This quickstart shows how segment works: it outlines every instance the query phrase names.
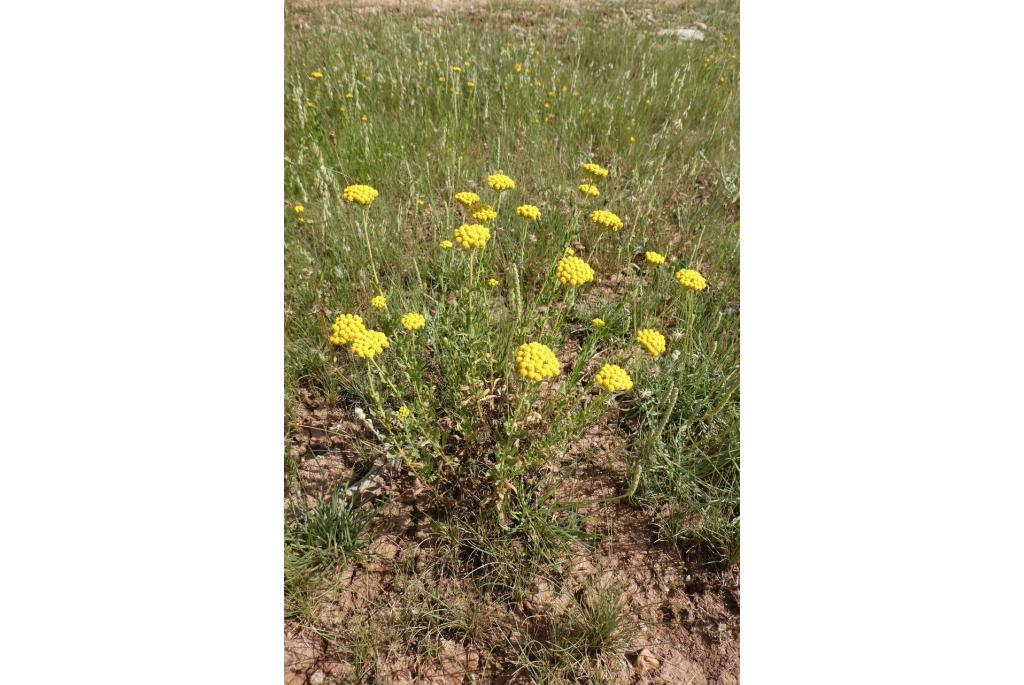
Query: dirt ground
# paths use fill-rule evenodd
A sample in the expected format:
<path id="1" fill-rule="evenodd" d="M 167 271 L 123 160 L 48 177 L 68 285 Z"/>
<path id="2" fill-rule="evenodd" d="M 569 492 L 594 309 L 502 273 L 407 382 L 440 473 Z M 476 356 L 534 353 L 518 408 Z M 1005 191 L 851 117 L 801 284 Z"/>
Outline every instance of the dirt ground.
<path id="1" fill-rule="evenodd" d="M 625 467 L 616 454 L 617 436 L 600 429 L 585 433 L 554 469 L 573 470 L 561 497 L 583 502 L 584 528 L 595 536 L 596 544 L 580 547 L 552 577 L 537 577 L 510 620 L 518 622 L 517 629 L 531 631 L 563 614 L 574 598 L 592 587 L 612 587 L 621 593 L 637 626 L 623 657 L 608 665 L 609 683 L 683 683 L 717 685 L 739 683 L 739 569 L 711 570 L 653 538 L 649 514 L 627 504 L 589 503 L 616 495 L 615 483 L 622 483 Z M 356 622 L 392 615 L 399 624 L 410 593 L 422 592 L 441 604 L 461 607 L 489 601 L 437 562 L 441 542 L 431 533 L 428 518 L 421 514 L 421 496 L 411 478 L 396 476 L 382 493 L 369 554 L 337 577 L 333 598 L 322 607 L 316 623 L 340 635 Z M 429 645 L 409 644 L 407 653 L 385 652 L 358 666 L 334 653 L 325 637 L 296 623 L 286 622 L 286 684 L 347 682 L 400 683 L 531 683 L 525 673 L 502 665 L 501 644 L 489 644 L 487 638 L 454 640 L 442 634 Z M 300 459 L 297 478 L 306 493 L 320 491 L 361 472 L 350 446 L 359 435 L 359 424 L 339 409 L 329 408 L 313 393 L 303 392 L 297 423 L 303 428 L 291 438 L 292 455 Z M 492 616 L 508 609 L 493 607 Z"/>

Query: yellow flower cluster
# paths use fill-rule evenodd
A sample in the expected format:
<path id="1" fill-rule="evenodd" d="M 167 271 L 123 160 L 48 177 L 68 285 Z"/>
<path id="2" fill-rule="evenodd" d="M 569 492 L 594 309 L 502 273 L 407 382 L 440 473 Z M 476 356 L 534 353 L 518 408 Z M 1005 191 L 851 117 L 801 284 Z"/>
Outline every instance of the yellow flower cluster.
<path id="1" fill-rule="evenodd" d="M 604 364 L 595 377 L 595 382 L 606 390 L 612 392 L 622 390 L 627 391 L 632 389 L 633 383 L 627 372 L 619 366 L 614 364 Z"/>
<path id="2" fill-rule="evenodd" d="M 608 170 L 595 163 L 587 163 L 583 165 L 584 171 L 590 176 L 596 179 L 607 177 L 609 172 Z"/>
<path id="3" fill-rule="evenodd" d="M 518 365 L 520 375 L 532 380 L 538 381 L 557 376 L 561 371 L 559 362 L 550 348 L 538 342 L 531 342 L 520 346 L 516 351 L 515 358 Z"/>
<path id="4" fill-rule="evenodd" d="M 379 294 L 372 298 L 371 303 L 372 306 L 377 309 L 382 309 L 386 308 L 387 304 L 386 298 L 382 295 Z"/>
<path id="5" fill-rule="evenodd" d="M 538 207 L 531 205 L 522 205 L 516 208 L 516 214 L 519 216 L 529 220 L 538 220 L 540 217 L 540 211 Z"/>
<path id="6" fill-rule="evenodd" d="M 357 315 L 347 314 L 337 316 L 332 325 L 332 334 L 330 340 L 331 343 L 339 346 L 347 344 L 367 330 L 361 317 Z"/>
<path id="7" fill-rule="evenodd" d="M 707 288 L 707 283 L 705 279 L 698 271 L 691 269 L 681 269 L 675 273 L 675 279 L 684 287 L 699 291 Z"/>
<path id="8" fill-rule="evenodd" d="M 493 288 L 498 286 L 499 285 L 499 281 L 498 280 L 494 278 L 490 278 L 488 281 L 488 285 Z"/>
<path id="9" fill-rule="evenodd" d="M 478 194 L 468 191 L 465 191 L 456 193 L 454 197 L 456 201 L 469 208 L 480 200 L 480 198 Z"/>
<path id="10" fill-rule="evenodd" d="M 345 188 L 343 192 L 343 197 L 346 202 L 355 203 L 364 206 L 368 206 L 378 197 L 378 191 L 370 186 L 366 185 L 350 185 Z"/>
<path id="11" fill-rule="evenodd" d="M 401 324 L 406 330 L 411 331 L 422 329 L 425 325 L 425 317 L 418 313 L 411 312 L 403 315 L 400 319 Z"/>
<path id="12" fill-rule="evenodd" d="M 594 279 L 594 271 L 585 261 L 577 257 L 566 255 L 558 263 L 556 271 L 557 280 L 564 285 L 578 286 L 589 282 Z"/>
<path id="13" fill-rule="evenodd" d="M 486 245 L 490 237 L 490 232 L 488 228 L 479 224 L 464 224 L 454 230 L 454 237 L 457 243 L 465 249 L 482 248 Z"/>
<path id="14" fill-rule="evenodd" d="M 321 79 L 323 76 L 322 72 L 317 70 L 318 71 L 314 71 L 310 72 L 309 76 L 312 78 L 317 79 Z"/>
<path id="15" fill-rule="evenodd" d="M 590 213 L 589 217 L 592 223 L 608 230 L 617 231 L 622 229 L 624 225 L 621 219 L 615 214 L 609 211 L 603 210 L 595 210 Z"/>
<path id="16" fill-rule="evenodd" d="M 578 189 L 583 195 L 588 196 L 598 196 L 600 193 L 599 189 L 595 186 L 591 184 L 579 184 Z"/>
<path id="17" fill-rule="evenodd" d="M 659 265 L 665 263 L 665 256 L 657 252 L 653 251 L 646 251 L 645 254 L 645 258 L 647 262 L 655 265 Z"/>
<path id="18" fill-rule="evenodd" d="M 402 405 L 399 409 L 395 411 L 395 417 L 399 420 L 403 420 L 411 416 L 411 412 L 407 405 Z"/>
<path id="19" fill-rule="evenodd" d="M 592 323 L 593 327 L 599 329 L 605 327 L 606 323 L 603 319 L 599 318 L 593 318 Z"/>
<path id="20" fill-rule="evenodd" d="M 488 176 L 488 184 L 490 188 L 500 193 L 501 192 L 515 188 L 515 181 L 506 175 L 498 173 Z"/>
<path id="21" fill-rule="evenodd" d="M 386 336 L 383 332 L 368 329 L 361 333 L 353 340 L 351 348 L 352 352 L 360 357 L 368 360 L 381 353 L 385 348 L 389 347 L 389 342 Z"/>
<path id="22" fill-rule="evenodd" d="M 482 222 L 491 221 L 497 217 L 497 213 L 490 204 L 477 203 L 470 208 L 469 214 L 476 220 Z"/>
<path id="23" fill-rule="evenodd" d="M 453 243 L 449 240 L 442 240 L 439 244 L 439 248 L 447 250 L 453 248 Z"/>
<path id="24" fill-rule="evenodd" d="M 666 349 L 666 341 L 664 335 L 653 329 L 642 329 L 637 332 L 636 340 L 647 352 L 656 357 L 664 353 Z"/>
<path id="25" fill-rule="evenodd" d="M 293 208 L 293 211 L 298 214 L 300 214 L 304 212 L 304 206 L 301 204 L 295 204 Z"/>

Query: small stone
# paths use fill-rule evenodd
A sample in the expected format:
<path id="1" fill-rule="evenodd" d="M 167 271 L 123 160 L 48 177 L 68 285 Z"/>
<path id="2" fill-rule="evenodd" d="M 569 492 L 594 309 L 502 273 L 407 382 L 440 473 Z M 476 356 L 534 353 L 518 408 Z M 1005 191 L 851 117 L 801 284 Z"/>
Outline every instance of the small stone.
<path id="1" fill-rule="evenodd" d="M 665 29 L 658 31 L 658 36 L 673 36 L 681 41 L 704 41 L 704 33 L 698 29 L 692 28 L 677 28 L 675 29 Z"/>
<path id="2" fill-rule="evenodd" d="M 648 648 L 642 648 L 634 657 L 634 667 L 639 675 L 657 670 L 661 663 Z"/>
<path id="3" fill-rule="evenodd" d="M 310 685 L 322 685 L 325 681 L 325 674 L 321 670 L 317 670 L 310 676 L 308 681 Z"/>

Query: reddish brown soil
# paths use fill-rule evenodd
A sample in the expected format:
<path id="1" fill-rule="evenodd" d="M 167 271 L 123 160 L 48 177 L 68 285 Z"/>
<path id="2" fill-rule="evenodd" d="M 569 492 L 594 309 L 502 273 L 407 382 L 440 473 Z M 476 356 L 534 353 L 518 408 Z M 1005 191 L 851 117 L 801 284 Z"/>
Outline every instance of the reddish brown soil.
<path id="1" fill-rule="evenodd" d="M 395 476 L 379 499 L 368 557 L 341 572 L 330 584 L 329 598 L 319 603 L 314 622 L 321 635 L 298 623 L 286 623 L 286 683 L 494 683 L 532 682 L 524 673 L 508 666 L 503 644 L 491 640 L 504 620 L 506 630 L 531 631 L 566 610 L 576 596 L 592 587 L 614 587 L 620 591 L 637 626 L 624 655 L 608 664 L 604 673 L 612 683 L 658 683 L 729 684 L 738 682 L 739 648 L 739 569 L 711 570 L 685 558 L 676 548 L 654 540 L 649 514 L 625 503 L 598 502 L 617 495 L 626 475 L 620 448 L 622 437 L 603 427 L 585 432 L 552 470 L 565 478 L 559 494 L 563 500 L 581 501 L 585 529 L 595 535 L 596 544 L 581 547 L 559 563 L 558 572 L 547 578 L 537 577 L 521 602 L 510 605 L 480 596 L 471 582 L 445 570 L 425 508 L 427 494 L 407 476 Z M 300 460 L 297 476 L 307 494 L 343 481 L 365 465 L 357 464 L 350 445 L 362 435 L 359 424 L 341 410 L 324 408 L 316 394 L 303 392 L 296 420 L 303 428 L 291 438 L 292 455 Z M 400 631 L 416 618 L 400 613 L 429 595 L 439 607 L 478 608 L 495 623 L 477 639 L 418 633 L 409 645 L 397 634 L 388 649 L 357 664 L 330 643 L 345 645 L 354 624 L 384 626 Z"/>

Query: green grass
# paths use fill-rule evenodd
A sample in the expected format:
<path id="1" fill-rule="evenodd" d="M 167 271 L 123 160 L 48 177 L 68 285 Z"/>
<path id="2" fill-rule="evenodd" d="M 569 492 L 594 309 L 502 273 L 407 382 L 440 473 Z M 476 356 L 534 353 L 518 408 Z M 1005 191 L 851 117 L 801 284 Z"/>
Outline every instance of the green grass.
<path id="1" fill-rule="evenodd" d="M 437 16 L 417 8 L 363 15 L 337 8 L 287 8 L 285 127 L 285 378 L 287 430 L 294 430 L 298 389 L 312 390 L 328 406 L 367 411 L 380 440 L 351 442 L 368 464 L 385 452 L 402 455 L 403 473 L 427 491 L 433 573 L 470 580 L 491 603 L 516 602 L 529 576 L 546 572 L 574 548 L 588 543 L 575 508 L 551 471 L 588 428 L 600 427 L 618 438 L 627 475 L 616 487 L 647 515 L 653 531 L 707 562 L 735 564 L 739 547 L 739 266 L 738 15 L 735 3 L 654 4 L 654 24 L 612 5 L 578 13 L 573 9 L 508 2 L 489 10 Z M 605 596 L 587 598 L 561 632 L 548 635 L 540 652 L 505 632 L 507 663 L 553 663 L 537 653 L 568 655 L 558 669 L 621 648 L 622 608 Z M 286 561 L 298 567 L 354 558 L 369 520 L 358 510 L 334 503 L 294 518 Z M 437 244 L 468 219 L 452 196 L 467 189 L 499 209 L 487 246 L 480 251 L 442 250 Z M 388 336 L 391 346 L 371 363 L 329 343 L 332 320 L 351 312 Z M 547 344 L 563 362 L 559 378 L 539 384 L 520 377 L 513 357 L 518 346 L 531 340 Z M 568 247 L 596 271 L 597 281 L 571 290 L 555 281 L 553 270 Z M 593 376 L 604 363 L 621 364 L 633 378 L 633 391 L 611 395 L 594 387 Z M 702 44 L 655 36 L 657 28 L 690 25 L 698 19 L 712 27 Z M 596 198 L 581 197 L 582 163 L 594 161 L 611 170 Z M 636 330 L 647 326 L 665 333 L 669 350 L 653 359 L 633 341 Z M 366 210 L 342 202 L 342 189 L 349 184 L 370 184 L 381 194 Z M 685 291 L 671 276 L 683 267 L 699 269 L 710 285 L 702 292 Z M 625 228 L 604 232 L 586 219 L 591 210 L 604 208 L 622 217 Z M 516 180 L 516 189 L 498 196 L 486 186 L 487 175 L 500 170 Z M 492 631 L 480 615 L 445 618 L 483 636 Z M 397 321 L 407 311 L 426 315 L 426 328 L 410 334 Z M 513 209 L 527 203 L 541 207 L 541 221 L 527 224 Z M 666 264 L 654 268 L 642 258 L 647 249 L 669 255 Z M 294 487 L 299 465 L 288 456 L 284 475 Z M 385 311 L 369 306 L 379 291 L 389 300 Z M 394 415 L 403 404 L 412 412 L 405 420 Z M 589 324 L 597 316 L 608 322 L 602 330 Z M 353 634 L 348 647 L 369 644 Z"/>

